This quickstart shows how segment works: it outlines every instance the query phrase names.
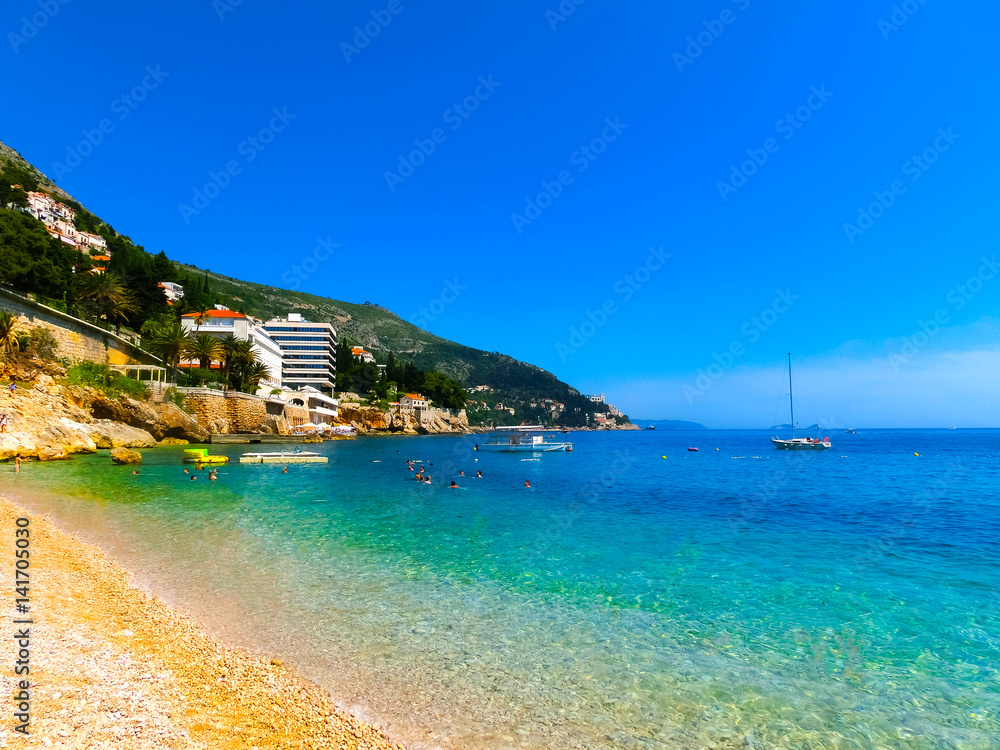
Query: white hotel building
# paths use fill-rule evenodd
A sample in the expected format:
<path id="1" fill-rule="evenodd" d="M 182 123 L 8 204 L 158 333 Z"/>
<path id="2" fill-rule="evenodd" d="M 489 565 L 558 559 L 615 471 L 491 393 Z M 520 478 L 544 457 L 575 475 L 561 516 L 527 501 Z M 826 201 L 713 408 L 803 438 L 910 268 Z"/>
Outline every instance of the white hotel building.
<path id="1" fill-rule="evenodd" d="M 262 324 L 266 334 L 280 347 L 282 359 L 282 382 L 285 387 L 294 388 L 312 387 L 321 392 L 331 394 L 335 389 L 337 332 L 330 323 L 313 323 L 303 319 L 301 314 L 291 313 L 284 320 L 275 319 Z"/>

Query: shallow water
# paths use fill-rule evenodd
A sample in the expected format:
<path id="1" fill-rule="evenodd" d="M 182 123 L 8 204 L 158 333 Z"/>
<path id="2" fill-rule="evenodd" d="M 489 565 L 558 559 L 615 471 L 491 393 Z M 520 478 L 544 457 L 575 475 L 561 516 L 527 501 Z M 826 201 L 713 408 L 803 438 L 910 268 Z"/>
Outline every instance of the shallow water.
<path id="1" fill-rule="evenodd" d="M 2 466 L 3 485 L 120 558 L 148 589 L 190 613 L 226 640 L 287 661 L 325 686 L 346 706 L 417 748 L 685 748 L 689 747 L 979 749 L 1000 747 L 1000 431 L 877 431 L 832 436 L 835 449 L 821 453 L 779 453 L 757 432 L 574 434 L 575 452 L 540 456 L 475 453 L 471 438 L 372 438 L 323 444 L 329 465 L 223 466 L 219 483 L 182 474 L 180 448 L 148 450 L 139 476 L 111 465 L 106 454 L 50 465 L 29 464 L 17 478 Z M 433 463 L 431 487 L 413 482 L 405 458 Z M 239 456 L 244 446 L 215 446 L 212 452 Z"/>

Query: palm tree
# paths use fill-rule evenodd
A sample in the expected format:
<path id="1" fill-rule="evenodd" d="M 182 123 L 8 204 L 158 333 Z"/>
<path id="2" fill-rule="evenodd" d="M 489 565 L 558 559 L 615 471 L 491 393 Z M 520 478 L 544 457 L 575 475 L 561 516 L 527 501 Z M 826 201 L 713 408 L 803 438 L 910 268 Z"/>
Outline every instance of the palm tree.
<path id="1" fill-rule="evenodd" d="M 98 318 L 109 322 L 113 316 L 112 311 L 122 305 L 128 305 L 128 292 L 118 276 L 112 273 L 93 273 L 86 276 L 82 282 L 82 288 L 78 294 L 79 301 L 89 300 L 95 304 Z"/>
<path id="2" fill-rule="evenodd" d="M 115 327 L 115 334 L 120 336 L 122 323 L 127 322 L 128 318 L 140 310 L 140 304 L 137 298 L 132 291 L 125 289 L 120 301 L 108 304 L 108 316 L 109 322 L 113 320 Z"/>
<path id="3" fill-rule="evenodd" d="M 228 379 L 230 375 L 234 361 L 235 355 L 239 344 L 241 340 L 231 333 L 228 333 L 219 340 L 225 352 L 222 362 L 223 374 Z"/>
<path id="4" fill-rule="evenodd" d="M 232 374 L 233 385 L 239 390 L 243 390 L 243 386 L 247 379 L 247 375 L 251 367 L 260 361 L 251 341 L 239 340 L 234 347 Z"/>
<path id="5" fill-rule="evenodd" d="M 16 331 L 17 325 L 17 320 L 12 313 L 4 311 L 0 313 L 0 358 L 4 358 L 13 352 L 18 349 L 18 344 Z"/>
<path id="6" fill-rule="evenodd" d="M 174 370 L 175 378 L 181 355 L 185 353 L 191 340 L 190 335 L 178 321 L 169 326 L 162 328 L 154 334 L 151 341 L 153 349 L 160 354 L 166 365 Z"/>
<path id="7" fill-rule="evenodd" d="M 221 342 L 217 338 L 206 335 L 199 335 L 189 342 L 186 348 L 186 354 L 192 359 L 198 359 L 200 369 L 210 369 L 213 362 L 223 360 L 225 356 L 225 351 Z"/>
<path id="8" fill-rule="evenodd" d="M 196 336 L 201 326 L 204 325 L 211 315 L 213 311 L 208 309 L 200 311 L 196 311 L 194 315 L 195 331 Z"/>
<path id="9" fill-rule="evenodd" d="M 270 376 L 270 370 L 267 365 L 260 361 L 256 360 L 246 365 L 243 371 L 243 384 L 244 388 L 249 387 L 253 392 L 257 389 L 261 381 L 264 380 Z"/>

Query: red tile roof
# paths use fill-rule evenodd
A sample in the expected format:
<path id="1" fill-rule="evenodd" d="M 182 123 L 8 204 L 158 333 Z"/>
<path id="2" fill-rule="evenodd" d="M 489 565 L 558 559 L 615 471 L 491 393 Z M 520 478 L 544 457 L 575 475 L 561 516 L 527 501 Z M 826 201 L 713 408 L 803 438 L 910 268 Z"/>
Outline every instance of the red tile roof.
<path id="1" fill-rule="evenodd" d="M 424 400 L 424 397 L 418 394 L 413 394 L 407 393 L 409 394 L 405 394 L 405 397 L 416 400 Z"/>
<path id="2" fill-rule="evenodd" d="M 242 319 L 246 317 L 244 314 L 228 310 L 211 310 L 206 312 L 205 310 L 204 317 L 209 318 L 235 318 Z M 185 318 L 197 318 L 203 315 L 200 313 L 190 313 L 183 316 Z"/>

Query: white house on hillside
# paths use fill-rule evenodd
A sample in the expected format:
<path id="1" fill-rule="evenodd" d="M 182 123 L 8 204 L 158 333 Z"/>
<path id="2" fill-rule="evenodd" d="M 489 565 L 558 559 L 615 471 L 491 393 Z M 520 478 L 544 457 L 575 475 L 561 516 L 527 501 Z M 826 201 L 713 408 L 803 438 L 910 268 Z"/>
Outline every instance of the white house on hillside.
<path id="1" fill-rule="evenodd" d="M 418 408 L 422 409 L 427 408 L 427 403 L 426 398 L 418 394 L 406 394 L 399 399 L 400 408 L 410 408 L 414 409 Z"/>

